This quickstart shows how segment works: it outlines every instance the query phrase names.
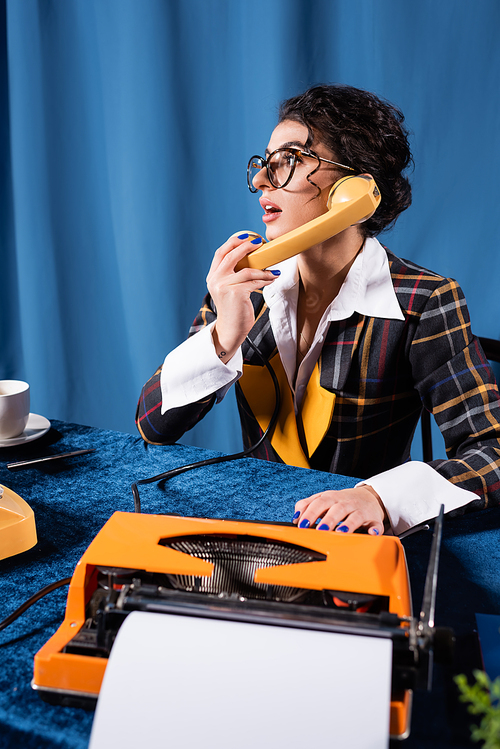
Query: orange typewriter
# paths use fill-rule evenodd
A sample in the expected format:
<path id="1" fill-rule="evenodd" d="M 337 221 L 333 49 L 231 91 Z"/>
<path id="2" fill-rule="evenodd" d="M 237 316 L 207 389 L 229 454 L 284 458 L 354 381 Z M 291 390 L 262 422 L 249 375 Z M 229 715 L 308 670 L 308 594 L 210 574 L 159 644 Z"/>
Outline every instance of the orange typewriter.
<path id="1" fill-rule="evenodd" d="M 110 652 L 121 624 L 132 610 L 223 619 L 392 639 L 393 650 L 390 734 L 403 739 L 409 733 L 412 689 L 429 686 L 434 646 L 434 606 L 442 517 L 436 522 L 423 606 L 419 621 L 412 616 L 409 582 L 403 546 L 397 537 L 318 532 L 289 525 L 116 512 L 101 530 L 78 563 L 70 585 L 65 618 L 59 629 L 35 656 L 33 686 L 45 700 L 65 705 L 93 706 L 97 699 Z"/>

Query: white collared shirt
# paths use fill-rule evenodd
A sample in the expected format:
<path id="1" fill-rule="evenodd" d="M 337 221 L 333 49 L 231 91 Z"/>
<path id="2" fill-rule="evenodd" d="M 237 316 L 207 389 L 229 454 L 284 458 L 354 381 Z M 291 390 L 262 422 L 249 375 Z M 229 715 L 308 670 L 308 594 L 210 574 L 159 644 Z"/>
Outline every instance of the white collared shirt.
<path id="1" fill-rule="evenodd" d="M 269 318 L 283 365 L 294 397 L 295 409 L 297 413 L 310 377 L 320 354 L 330 322 L 347 319 L 355 312 L 371 317 L 405 320 L 399 305 L 391 279 L 387 255 L 377 239 L 367 239 L 361 252 L 356 257 L 338 294 L 325 311 L 319 323 L 312 343 L 298 370 L 294 388 L 297 345 L 297 313 L 299 278 L 296 256 L 276 266 L 281 270 L 281 275 L 272 285 L 263 288 L 264 299 L 270 309 Z"/>
<path id="2" fill-rule="evenodd" d="M 393 286 L 386 252 L 377 239 L 369 238 L 353 263 L 338 294 L 326 310 L 318 326 L 310 349 L 301 363 L 294 383 L 297 346 L 297 311 L 299 279 L 296 256 L 275 266 L 282 274 L 270 285 L 263 288 L 263 296 L 269 308 L 269 320 L 294 399 L 295 411 L 298 412 L 309 379 L 320 354 L 330 321 L 347 319 L 355 312 L 371 317 L 405 320 Z M 398 535 L 413 526 L 437 516 L 442 503 L 446 513 L 477 499 L 475 494 L 454 485 L 425 463 L 412 461 L 359 483 L 372 486 L 382 499 L 391 523 L 392 531 Z M 161 374 L 162 414 L 172 408 L 187 405 L 215 393 L 219 403 L 234 382 L 243 374 L 243 361 L 241 349 L 225 364 L 217 357 L 212 337 L 213 322 L 185 341 L 166 357 Z"/>

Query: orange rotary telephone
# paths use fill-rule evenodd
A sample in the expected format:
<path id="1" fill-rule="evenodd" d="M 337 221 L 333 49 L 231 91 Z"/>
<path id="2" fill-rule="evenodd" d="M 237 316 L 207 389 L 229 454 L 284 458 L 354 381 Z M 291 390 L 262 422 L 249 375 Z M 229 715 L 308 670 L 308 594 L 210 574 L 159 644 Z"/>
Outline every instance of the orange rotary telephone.
<path id="1" fill-rule="evenodd" d="M 5 486 L 0 485 L 0 560 L 7 558 L 26 551 L 36 545 L 37 537 L 34 513 L 30 506 L 18 495 Z"/>

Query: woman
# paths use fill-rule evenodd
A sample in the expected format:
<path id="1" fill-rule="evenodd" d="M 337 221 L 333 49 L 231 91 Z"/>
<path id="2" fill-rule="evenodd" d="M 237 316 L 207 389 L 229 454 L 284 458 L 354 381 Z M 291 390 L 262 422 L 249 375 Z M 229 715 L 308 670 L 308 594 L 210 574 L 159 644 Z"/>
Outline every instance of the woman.
<path id="1" fill-rule="evenodd" d="M 329 188 L 343 176 L 367 173 L 374 177 L 383 198 L 373 217 L 268 270 L 234 269 L 238 262 L 261 243 L 245 234 L 231 238 L 216 251 L 207 279 L 208 295 L 190 331 L 190 338 L 173 352 L 142 390 L 136 421 L 145 440 L 158 444 L 172 444 L 209 411 L 235 381 L 245 446 L 257 443 L 274 407 L 262 360 L 248 341 L 257 346 L 264 361 L 271 361 L 281 383 L 283 405 L 275 432 L 256 449 L 253 456 L 363 478 L 353 490 L 328 491 L 297 501 L 293 520 L 300 526 L 348 533 L 360 529 L 377 536 L 386 530 L 396 533 L 436 516 L 442 502 L 448 512 L 500 502 L 500 399 L 495 381 L 480 346 L 472 334 L 465 302 L 458 284 L 394 256 L 374 238 L 411 204 L 411 188 L 403 172 L 412 161 L 401 112 L 370 93 L 346 86 L 319 86 L 283 103 L 264 158 L 254 156 L 249 162 L 249 188 L 260 195 L 267 240 L 272 240 L 326 212 Z M 410 461 L 410 443 L 423 406 L 434 413 L 445 439 L 448 457 L 428 464 Z"/>

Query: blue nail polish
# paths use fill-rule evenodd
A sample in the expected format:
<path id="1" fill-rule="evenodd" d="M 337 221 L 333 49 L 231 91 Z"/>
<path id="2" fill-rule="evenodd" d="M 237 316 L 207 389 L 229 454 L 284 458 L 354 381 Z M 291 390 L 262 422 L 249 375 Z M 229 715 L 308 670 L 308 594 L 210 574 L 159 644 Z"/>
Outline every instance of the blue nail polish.
<path id="1" fill-rule="evenodd" d="M 378 529 L 374 528 L 372 530 L 372 534 L 375 535 L 379 536 L 379 532 Z"/>
<path id="2" fill-rule="evenodd" d="M 309 520 L 305 519 L 303 519 L 299 524 L 299 528 L 307 528 L 311 525 L 310 524 Z"/>
<path id="3" fill-rule="evenodd" d="M 300 511 L 296 511 L 293 516 L 292 520 L 297 520 L 300 515 Z"/>
<path id="4" fill-rule="evenodd" d="M 275 276 L 279 276 L 281 275 L 281 271 L 279 270 L 271 270 L 270 272 Z"/>
<path id="5" fill-rule="evenodd" d="M 253 239 L 251 243 L 254 244 L 261 244 L 262 242 L 262 238 L 258 237 L 254 239 Z"/>
<path id="6" fill-rule="evenodd" d="M 328 531 L 329 530 L 329 526 L 325 523 L 322 523 L 322 524 L 318 526 L 318 530 Z"/>
<path id="7" fill-rule="evenodd" d="M 349 530 L 348 526 L 344 525 L 339 525 L 338 527 L 337 525 L 336 531 L 343 532 L 341 533 L 345 533 L 349 532 Z"/>
<path id="8" fill-rule="evenodd" d="M 237 238 L 242 240 L 244 239 L 248 239 L 249 235 L 248 233 L 243 233 L 245 234 L 238 235 L 238 237 Z"/>

